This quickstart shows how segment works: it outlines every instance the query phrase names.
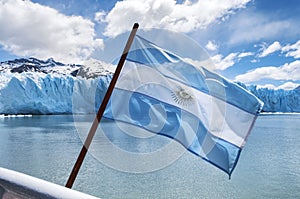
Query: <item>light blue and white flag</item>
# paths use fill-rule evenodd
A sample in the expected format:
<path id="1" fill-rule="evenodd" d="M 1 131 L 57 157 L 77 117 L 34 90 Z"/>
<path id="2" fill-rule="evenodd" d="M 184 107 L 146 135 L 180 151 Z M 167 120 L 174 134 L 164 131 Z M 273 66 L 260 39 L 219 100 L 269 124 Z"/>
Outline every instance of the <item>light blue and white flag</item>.
<path id="1" fill-rule="evenodd" d="M 131 130 L 137 129 L 169 137 L 179 142 L 189 151 L 216 166 L 231 175 L 237 163 L 241 151 L 252 128 L 256 118 L 262 108 L 262 102 L 253 95 L 241 87 L 212 72 L 202 67 L 197 67 L 185 61 L 178 56 L 168 51 L 161 48 L 141 37 L 137 35 L 134 40 L 133 46 L 133 50 L 129 52 L 127 59 L 118 80 L 108 105 L 104 114 L 105 118 L 117 123 L 125 128 L 127 124 Z"/>

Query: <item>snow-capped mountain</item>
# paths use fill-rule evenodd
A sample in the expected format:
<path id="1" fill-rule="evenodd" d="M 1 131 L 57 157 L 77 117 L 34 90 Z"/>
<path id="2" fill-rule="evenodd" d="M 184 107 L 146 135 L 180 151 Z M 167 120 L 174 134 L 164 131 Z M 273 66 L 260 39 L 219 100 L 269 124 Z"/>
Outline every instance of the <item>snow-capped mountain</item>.
<path id="1" fill-rule="evenodd" d="M 2 62 L 0 62 L 0 72 L 22 73 L 25 72 L 39 72 L 47 74 L 51 73 L 55 73 L 65 75 L 71 75 L 76 76 L 78 69 L 82 67 L 82 65 L 69 64 L 65 64 L 58 62 L 57 62 L 52 58 L 47 59 L 49 60 L 40 60 L 32 57 L 27 59 L 24 58 L 18 59 Z"/>
<path id="2" fill-rule="evenodd" d="M 69 65 L 57 62 L 51 58 L 45 61 L 33 58 L 27 59 L 17 59 L 0 63 L 0 114 L 50 114 L 95 113 L 95 107 L 98 107 L 107 89 L 114 70 L 114 66 L 97 60 L 89 60 L 81 65 Z M 263 111 L 270 112 L 300 112 L 300 86 L 293 90 L 275 90 L 264 88 L 259 88 L 256 86 L 246 86 L 240 83 L 239 84 L 250 91 L 264 102 Z"/>

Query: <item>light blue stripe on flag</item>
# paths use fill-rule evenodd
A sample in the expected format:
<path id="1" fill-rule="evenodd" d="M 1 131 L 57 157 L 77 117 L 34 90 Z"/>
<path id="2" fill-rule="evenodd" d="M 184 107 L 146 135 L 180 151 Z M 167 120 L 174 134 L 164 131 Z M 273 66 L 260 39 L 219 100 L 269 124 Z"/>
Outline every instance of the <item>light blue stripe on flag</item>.
<path id="1" fill-rule="evenodd" d="M 137 36 L 134 41 L 133 46 L 134 50 L 129 53 L 127 59 L 105 112 L 104 117 L 111 120 L 124 125 L 128 124 L 136 130 L 141 129 L 156 134 L 163 135 L 176 140 L 191 152 L 216 166 L 231 175 L 235 167 L 241 151 L 250 132 L 256 118 L 262 107 L 262 103 L 254 96 L 239 86 L 214 73 L 202 67 L 193 66 L 174 54 L 158 47 L 154 44 L 146 40 L 139 36 Z"/>

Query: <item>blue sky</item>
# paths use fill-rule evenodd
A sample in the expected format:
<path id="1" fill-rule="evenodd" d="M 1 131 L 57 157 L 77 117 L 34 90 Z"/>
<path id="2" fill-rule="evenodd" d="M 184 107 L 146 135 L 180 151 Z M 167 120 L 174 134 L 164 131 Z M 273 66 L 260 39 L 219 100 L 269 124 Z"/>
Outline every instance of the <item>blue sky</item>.
<path id="1" fill-rule="evenodd" d="M 230 79 L 248 84 L 256 84 L 263 87 L 291 89 L 297 87 L 300 82 L 300 0 L 294 0 L 285 1 L 279 0 L 272 1 L 266 0 L 192 0 L 188 1 L 162 0 L 126 0 L 122 1 L 100 0 L 17 0 L 0 0 L 0 62 L 19 57 L 34 57 L 45 59 L 52 57 L 57 60 L 67 63 L 76 62 L 78 63 L 92 55 L 95 51 L 104 47 L 106 38 L 112 38 L 131 29 L 133 22 L 139 22 L 141 28 L 163 28 L 183 33 L 190 37 L 206 50 L 221 74 Z"/>

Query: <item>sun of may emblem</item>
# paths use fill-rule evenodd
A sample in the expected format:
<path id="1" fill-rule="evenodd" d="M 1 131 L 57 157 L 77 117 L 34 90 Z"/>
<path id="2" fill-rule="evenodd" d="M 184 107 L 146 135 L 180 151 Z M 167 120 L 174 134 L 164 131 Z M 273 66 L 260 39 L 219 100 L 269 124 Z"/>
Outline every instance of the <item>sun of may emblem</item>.
<path id="1" fill-rule="evenodd" d="M 188 106 L 192 104 L 193 102 L 194 104 L 194 96 L 193 96 L 191 91 L 187 89 L 181 88 L 183 87 L 179 87 L 175 90 L 173 90 L 171 95 L 174 101 L 178 104 L 184 106 Z"/>

